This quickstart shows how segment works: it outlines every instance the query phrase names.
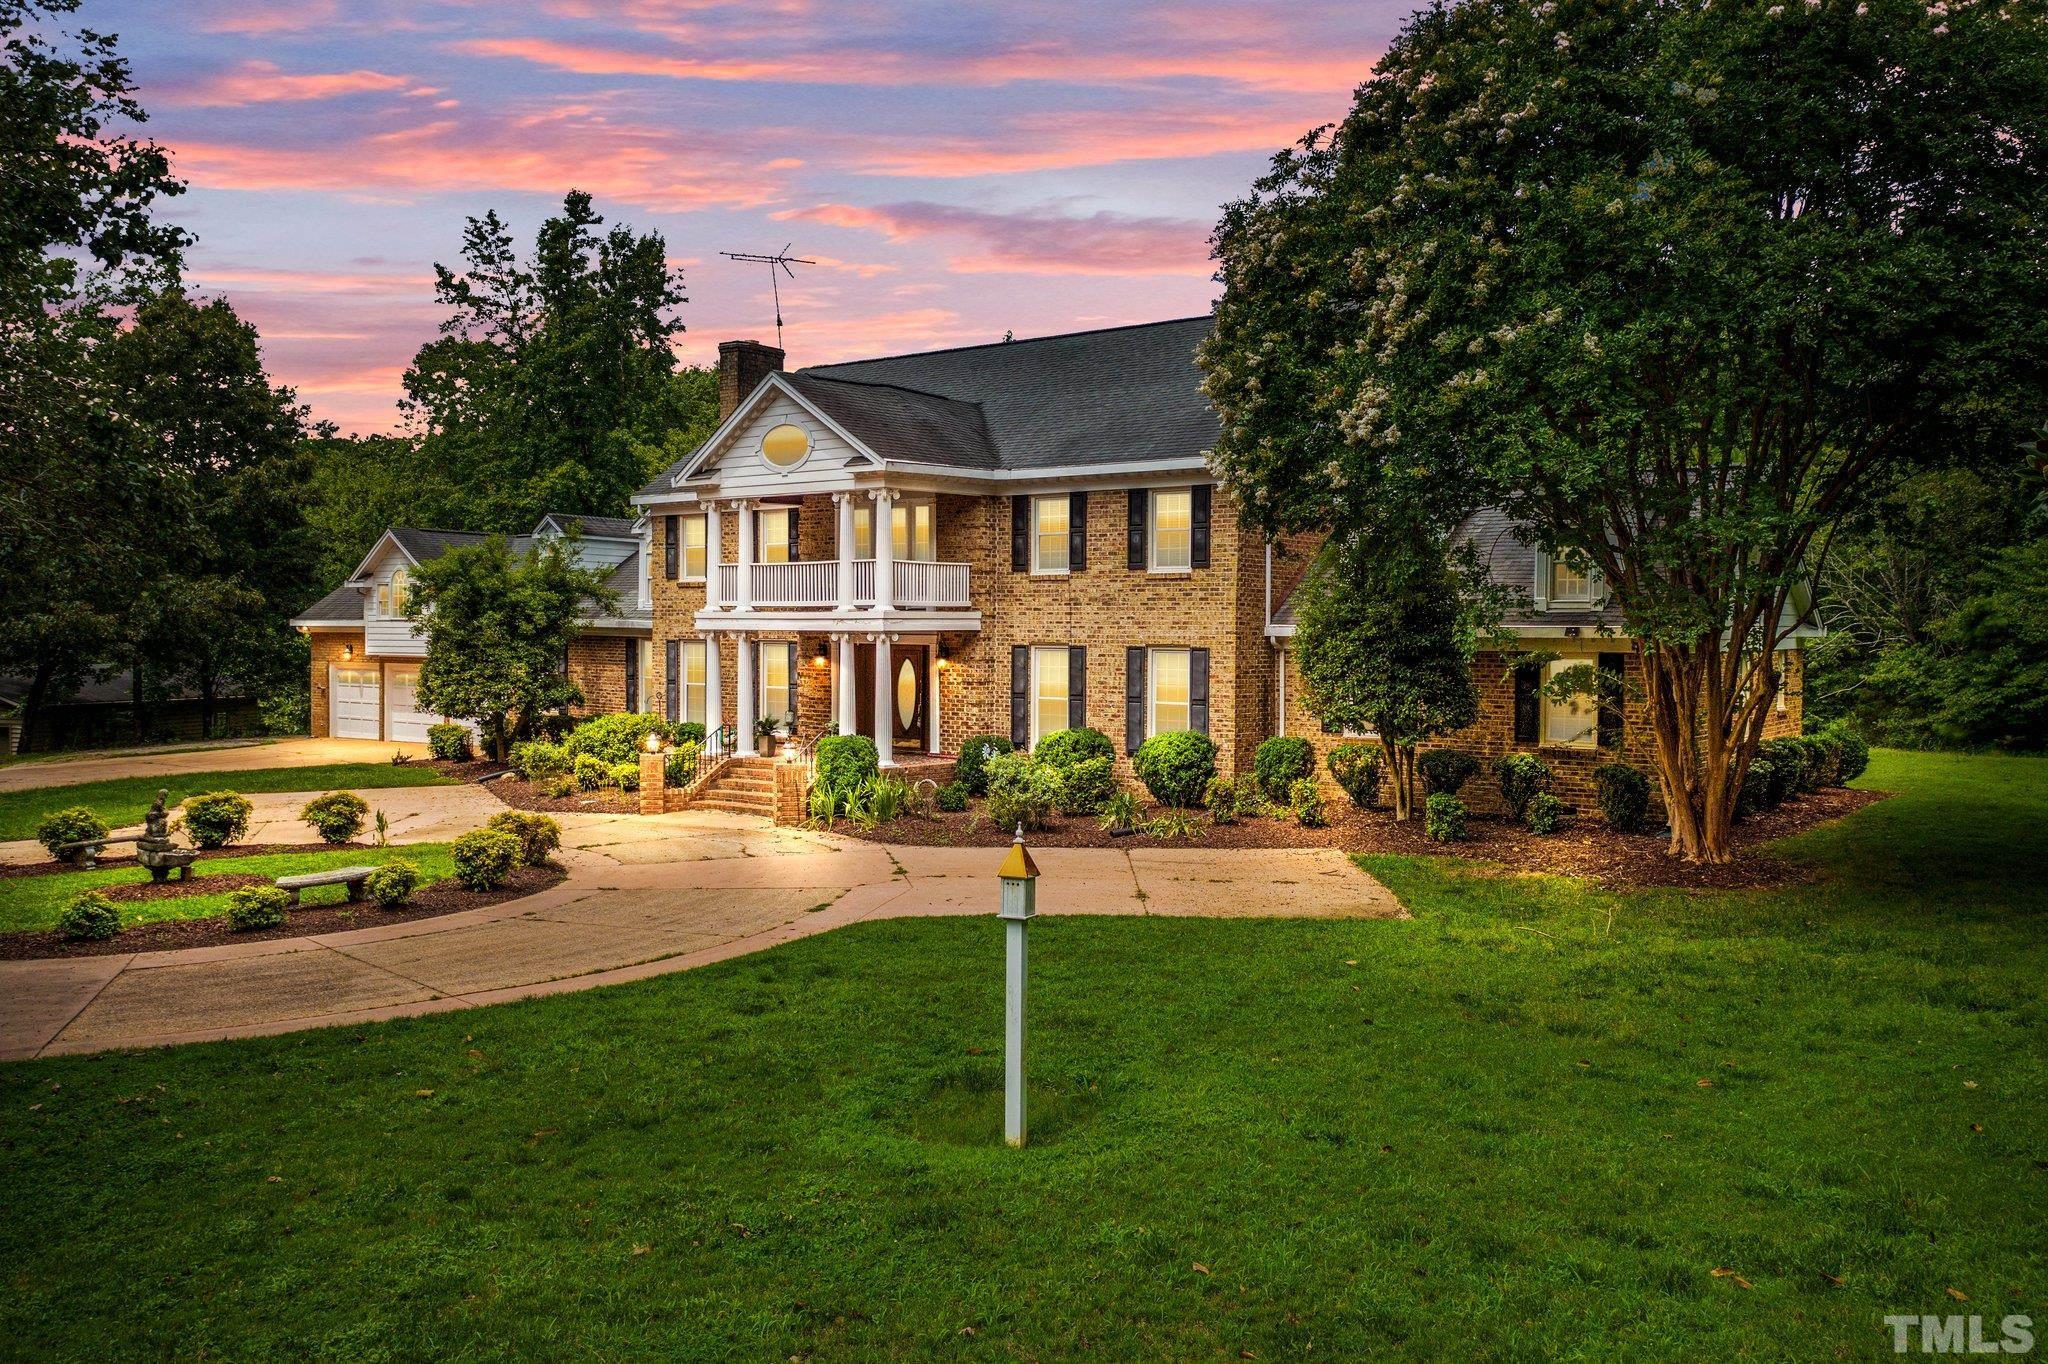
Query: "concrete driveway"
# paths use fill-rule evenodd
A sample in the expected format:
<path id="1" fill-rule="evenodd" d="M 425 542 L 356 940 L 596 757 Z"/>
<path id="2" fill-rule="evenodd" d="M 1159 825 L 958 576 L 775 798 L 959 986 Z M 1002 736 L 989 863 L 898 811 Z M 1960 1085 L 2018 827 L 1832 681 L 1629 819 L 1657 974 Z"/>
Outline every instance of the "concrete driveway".
<path id="1" fill-rule="evenodd" d="M 233 744 L 218 747 L 114 753 L 73 758 L 46 758 L 0 766 L 0 790 L 69 785 L 105 779 L 215 771 L 237 771 L 264 768 L 389 761 L 395 751 L 417 757 L 427 757 L 425 745 L 368 740 L 303 738 Z"/>
<path id="2" fill-rule="evenodd" d="M 0 964 L 0 1059 L 209 1040 L 422 1014 L 629 981 L 715 962 L 864 920 L 921 915 L 993 915 L 1000 850 L 888 846 L 703 811 L 653 817 L 574 815 L 563 817 L 568 880 L 546 892 L 486 909 L 324 936 L 151 953 Z M 1402 918 L 1392 894 L 1335 850 L 1249 851 L 1140 848 L 1038 850 L 1040 913 Z"/>

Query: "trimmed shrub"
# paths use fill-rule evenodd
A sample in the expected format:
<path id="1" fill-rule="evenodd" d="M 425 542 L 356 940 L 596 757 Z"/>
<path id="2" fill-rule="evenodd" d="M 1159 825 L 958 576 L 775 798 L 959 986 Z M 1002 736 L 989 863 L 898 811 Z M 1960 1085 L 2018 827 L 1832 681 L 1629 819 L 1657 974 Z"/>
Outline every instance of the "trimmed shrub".
<path id="1" fill-rule="evenodd" d="M 307 803 L 300 811 L 300 818 L 313 826 L 324 842 L 337 845 L 351 842 L 361 831 L 370 806 L 359 796 L 349 791 L 334 791 L 317 797 Z"/>
<path id="2" fill-rule="evenodd" d="M 594 791 L 608 784 L 611 776 L 611 768 L 605 761 L 591 754 L 586 753 L 574 756 L 571 769 L 577 788 L 583 791 Z"/>
<path id="3" fill-rule="evenodd" d="M 540 794 L 546 797 L 558 799 L 567 798 L 578 794 L 580 789 L 574 777 L 565 773 L 548 777 L 536 783 L 536 787 Z"/>
<path id="4" fill-rule="evenodd" d="M 406 859 L 395 859 L 376 868 L 364 881 L 364 894 L 380 908 L 395 909 L 403 906 L 419 886 L 422 874 L 416 864 Z"/>
<path id="5" fill-rule="evenodd" d="M 1328 770 L 1355 806 L 1368 809 L 1376 804 L 1384 767 L 1383 751 L 1377 744 L 1345 743 L 1331 750 L 1326 759 Z"/>
<path id="6" fill-rule="evenodd" d="M 89 809 L 80 805 L 53 812 L 38 824 L 36 837 L 54 859 L 75 862 L 83 861 L 83 850 L 60 854 L 59 849 L 70 843 L 103 839 L 109 832 L 109 825 Z"/>
<path id="7" fill-rule="evenodd" d="M 697 763 L 701 744 L 696 741 L 678 741 L 665 756 L 663 766 L 666 786 L 680 788 L 688 784 L 697 775 Z"/>
<path id="8" fill-rule="evenodd" d="M 501 886 L 522 859 L 522 842 L 520 838 L 501 829 L 484 828 L 465 833 L 452 842 L 451 853 L 457 878 L 471 890 L 487 891 Z"/>
<path id="9" fill-rule="evenodd" d="M 1216 775 L 1216 746 L 1206 735 L 1191 731 L 1178 731 L 1154 735 L 1141 745 L 1134 759 L 1136 773 L 1155 799 L 1174 807 L 1189 808 L 1199 805 L 1209 781 Z"/>
<path id="10" fill-rule="evenodd" d="M 1549 766 L 1532 753 L 1521 752 L 1508 754 L 1495 760 L 1493 765 L 1510 818 L 1519 823 L 1525 822 L 1529 803 L 1536 794 L 1550 790 L 1554 776 Z"/>
<path id="11" fill-rule="evenodd" d="M 253 812 L 252 802 L 239 794 L 228 790 L 189 796 L 181 805 L 186 833 L 195 847 L 203 849 L 216 849 L 236 841 L 246 835 Z"/>
<path id="12" fill-rule="evenodd" d="M 1275 803 L 1289 802 L 1295 784 L 1305 778 L 1313 778 L 1315 766 L 1315 753 L 1307 739 L 1297 736 L 1275 736 L 1264 741 L 1255 749 L 1253 769 L 1259 787 L 1267 799 Z"/>
<path id="13" fill-rule="evenodd" d="M 1547 835 L 1555 832 L 1565 823 L 1569 810 L 1561 799 L 1547 791 L 1541 791 L 1530 798 L 1526 814 L 1526 824 L 1530 831 L 1539 835 Z"/>
<path id="14" fill-rule="evenodd" d="M 1740 819 L 1774 808 L 1777 803 L 1772 794 L 1780 779 L 1774 761 L 1766 754 L 1760 752 L 1752 758 L 1737 796 L 1736 817 Z"/>
<path id="15" fill-rule="evenodd" d="M 1837 720 L 1821 732 L 1837 741 L 1839 749 L 1838 781 L 1845 786 L 1862 775 L 1869 765 L 1870 745 L 1843 721 Z"/>
<path id="16" fill-rule="evenodd" d="M 817 740 L 815 748 L 815 782 L 834 794 L 843 795 L 853 792 L 879 776 L 878 752 L 873 740 L 862 734 L 824 736 Z"/>
<path id="17" fill-rule="evenodd" d="M 990 817 L 999 828 L 1009 832 L 1020 825 L 1027 829 L 1042 828 L 1058 806 L 1061 782 L 1055 769 L 1034 761 L 1026 753 L 1010 752 L 990 757 L 984 769 L 987 786 L 987 807 Z"/>
<path id="18" fill-rule="evenodd" d="M 459 762 L 468 761 L 473 755 L 471 731 L 464 725 L 451 721 L 430 726 L 427 732 L 430 754 L 435 759 Z"/>
<path id="19" fill-rule="evenodd" d="M 1294 781 L 1289 789 L 1289 807 L 1302 827 L 1316 828 L 1325 827 L 1328 823 L 1320 788 L 1313 777 L 1303 777 Z"/>
<path id="20" fill-rule="evenodd" d="M 116 936 L 122 929 L 119 911 L 114 902 L 101 892 L 88 890 L 73 897 L 59 915 L 56 926 L 58 933 L 71 941 L 100 941 Z"/>
<path id="21" fill-rule="evenodd" d="M 1058 783 L 1058 809 L 1063 815 L 1084 816 L 1096 814 L 1116 791 L 1113 756 L 1105 754 L 1072 760 L 1063 766 L 1052 765 L 1051 769 Z M 1042 757 L 1033 759 L 1044 766 Z"/>
<path id="22" fill-rule="evenodd" d="M 506 833 L 518 840 L 520 846 L 519 863 L 525 866 L 543 865 L 563 845 L 560 825 L 551 816 L 533 812 L 509 810 L 494 815 L 487 821 L 485 829 Z"/>
<path id="23" fill-rule="evenodd" d="M 1034 758 L 1057 769 L 1064 769 L 1076 763 L 1097 758 L 1108 758 L 1113 764 L 1116 750 L 1107 734 L 1092 728 L 1082 727 L 1057 731 L 1044 736 L 1031 752 Z"/>
<path id="24" fill-rule="evenodd" d="M 1425 836 L 1432 841 L 1446 842 L 1463 841 L 1467 834 L 1467 807 L 1459 797 L 1444 793 L 1429 795 L 1425 804 Z"/>
<path id="25" fill-rule="evenodd" d="M 1258 818 L 1268 814 L 1270 807 L 1260 788 L 1255 773 L 1246 772 L 1238 774 L 1233 783 L 1235 791 L 1235 814 L 1240 819 Z"/>
<path id="26" fill-rule="evenodd" d="M 246 886 L 230 892 L 228 912 L 231 927 L 236 931 L 250 931 L 282 926 L 287 922 L 293 902 L 292 892 L 273 886 Z"/>
<path id="27" fill-rule="evenodd" d="M 638 759 L 619 762 L 610 766 L 608 770 L 607 784 L 626 792 L 638 791 L 641 782 L 640 767 Z"/>
<path id="28" fill-rule="evenodd" d="M 539 739 L 527 741 L 514 745 L 510 752 L 511 766 L 526 780 L 537 783 L 569 772 L 571 757 L 561 744 Z"/>
<path id="29" fill-rule="evenodd" d="M 1458 795 L 1465 783 L 1477 775 L 1481 765 L 1478 759 L 1462 751 L 1454 749 L 1429 749 L 1419 754 L 1417 762 L 1428 793 Z"/>
<path id="30" fill-rule="evenodd" d="M 1219 776 L 1210 781 L 1204 795 L 1204 803 L 1214 823 L 1221 825 L 1233 824 L 1238 816 L 1238 783 L 1231 779 Z"/>
<path id="31" fill-rule="evenodd" d="M 1598 803 L 1606 823 L 1620 833 L 1642 833 L 1647 825 L 1651 791 L 1649 779 L 1640 771 L 1624 763 L 1612 762 L 1598 766 L 1594 773 Z"/>
<path id="32" fill-rule="evenodd" d="M 701 747 L 707 736 L 706 727 L 701 722 L 685 721 L 677 724 L 673 727 L 672 742 L 679 746 L 686 744 Z"/>
<path id="33" fill-rule="evenodd" d="M 1805 780 L 1806 752 L 1798 740 L 1789 738 L 1766 740 L 1758 746 L 1758 757 L 1769 759 L 1772 771 L 1772 778 L 1766 808 L 1773 808 L 1784 800 L 1796 796 L 1801 792 Z"/>
<path id="34" fill-rule="evenodd" d="M 934 805 L 938 811 L 950 813 L 964 812 L 968 807 L 969 795 L 965 785 L 957 780 L 939 788 L 934 797 Z"/>
<path id="35" fill-rule="evenodd" d="M 572 761 L 586 755 L 596 759 L 608 769 L 628 760 L 637 761 L 649 733 L 659 733 L 666 742 L 670 736 L 669 726 L 659 715 L 641 712 L 622 712 L 593 717 L 584 721 L 569 733 L 562 746 Z"/>
<path id="36" fill-rule="evenodd" d="M 1014 746 L 1008 737 L 992 734 L 972 735 L 963 743 L 956 771 L 956 779 L 966 786 L 971 795 L 981 796 L 987 793 L 986 765 L 995 756 L 1012 753 Z"/>

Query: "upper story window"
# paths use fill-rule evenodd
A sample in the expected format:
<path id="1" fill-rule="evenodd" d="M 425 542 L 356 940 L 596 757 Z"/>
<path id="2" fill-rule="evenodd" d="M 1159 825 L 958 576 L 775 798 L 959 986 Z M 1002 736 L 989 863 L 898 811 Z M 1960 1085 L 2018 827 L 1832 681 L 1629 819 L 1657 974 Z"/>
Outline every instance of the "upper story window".
<path id="1" fill-rule="evenodd" d="M 1031 568 L 1034 573 L 1054 574 L 1067 573 L 1070 569 L 1070 499 L 1066 494 L 1034 497 L 1032 503 L 1032 553 Z"/>
<path id="2" fill-rule="evenodd" d="M 1190 489 L 1155 489 L 1151 494 L 1149 540 L 1151 548 L 1150 568 L 1159 571 L 1188 570 L 1192 565 L 1192 494 Z"/>
<path id="3" fill-rule="evenodd" d="M 707 570 L 707 516 L 700 514 L 681 516 L 678 521 L 680 546 L 679 559 L 681 579 L 685 581 L 704 581 Z"/>
<path id="4" fill-rule="evenodd" d="M 1187 730 L 1192 727 L 1191 651 L 1186 649 L 1152 649 L 1149 656 L 1148 736 Z"/>
<path id="5" fill-rule="evenodd" d="M 776 469 L 787 471 L 802 463 L 811 451 L 810 437 L 802 427 L 786 422 L 772 427 L 761 438 L 760 450 L 764 461 Z"/>
<path id="6" fill-rule="evenodd" d="M 386 582 L 378 586 L 376 594 L 376 610 L 378 615 L 390 618 L 404 616 L 409 598 L 409 573 L 402 567 L 394 570 Z"/>
<path id="7" fill-rule="evenodd" d="M 1591 574 L 1576 567 L 1560 558 L 1552 557 L 1548 563 L 1548 599 L 1552 605 L 1589 605 L 1593 599 L 1593 580 Z"/>
<path id="8" fill-rule="evenodd" d="M 758 513 L 757 528 L 756 563 L 787 563 L 793 560 L 792 533 L 795 521 L 795 511 L 788 508 L 763 509 Z"/>
<path id="9" fill-rule="evenodd" d="M 927 501 L 899 501 L 892 508 L 892 556 L 897 561 L 935 562 L 936 558 L 935 504 Z M 872 504 L 854 508 L 854 559 L 874 558 L 873 525 L 874 521 Z"/>

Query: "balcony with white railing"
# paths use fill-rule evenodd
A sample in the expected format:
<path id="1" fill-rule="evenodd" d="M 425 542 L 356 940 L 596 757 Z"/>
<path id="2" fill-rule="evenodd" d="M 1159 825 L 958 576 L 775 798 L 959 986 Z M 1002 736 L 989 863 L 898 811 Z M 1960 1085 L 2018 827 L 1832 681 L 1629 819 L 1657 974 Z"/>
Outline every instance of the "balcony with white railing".
<path id="1" fill-rule="evenodd" d="M 718 567 L 716 589 L 708 603 L 712 608 L 733 606 L 738 600 L 742 567 L 749 571 L 750 600 L 755 608 L 833 609 L 839 605 L 838 561 L 829 559 L 782 563 L 722 564 Z M 891 605 L 897 609 L 964 609 L 970 607 L 970 566 L 965 562 L 891 561 Z M 876 603 L 876 559 L 853 559 L 854 587 L 852 606 L 871 609 Z"/>

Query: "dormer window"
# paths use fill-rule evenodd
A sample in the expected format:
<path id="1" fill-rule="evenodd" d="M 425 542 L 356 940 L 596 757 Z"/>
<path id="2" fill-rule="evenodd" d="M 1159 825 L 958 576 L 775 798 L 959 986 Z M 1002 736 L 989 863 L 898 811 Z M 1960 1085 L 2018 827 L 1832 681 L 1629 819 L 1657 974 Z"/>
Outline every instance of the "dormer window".
<path id="1" fill-rule="evenodd" d="M 1592 575 L 1560 559 L 1553 559 L 1550 564 L 1549 598 L 1553 604 L 1589 604 L 1592 599 Z"/>

